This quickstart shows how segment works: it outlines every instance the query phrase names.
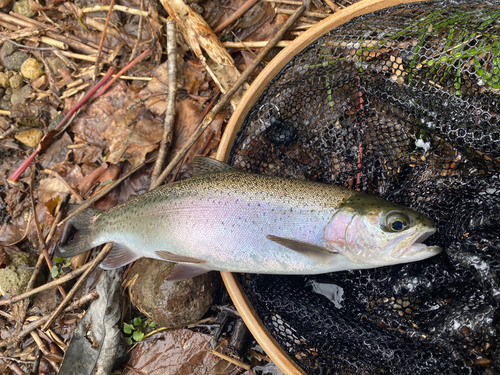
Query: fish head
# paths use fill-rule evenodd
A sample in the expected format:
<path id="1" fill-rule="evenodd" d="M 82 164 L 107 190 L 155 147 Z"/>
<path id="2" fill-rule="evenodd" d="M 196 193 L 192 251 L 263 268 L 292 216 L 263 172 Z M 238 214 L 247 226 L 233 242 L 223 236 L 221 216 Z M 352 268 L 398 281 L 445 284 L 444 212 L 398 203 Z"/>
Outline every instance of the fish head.
<path id="1" fill-rule="evenodd" d="M 357 194 L 345 202 L 333 216 L 324 231 L 326 247 L 345 256 L 352 262 L 359 264 L 361 269 L 417 261 L 431 257 L 439 253 L 442 248 L 435 246 L 428 246 L 423 243 L 428 237 L 435 233 L 436 228 L 432 220 L 412 209 L 399 205 L 365 194 Z"/>

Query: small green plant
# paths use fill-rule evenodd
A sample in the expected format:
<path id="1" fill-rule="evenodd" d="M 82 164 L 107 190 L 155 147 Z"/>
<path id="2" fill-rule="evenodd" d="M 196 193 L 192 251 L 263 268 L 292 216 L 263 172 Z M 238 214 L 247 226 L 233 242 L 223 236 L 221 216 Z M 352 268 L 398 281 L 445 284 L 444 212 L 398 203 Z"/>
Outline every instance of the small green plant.
<path id="1" fill-rule="evenodd" d="M 142 330 L 147 327 L 154 328 L 157 324 L 149 319 L 141 319 L 139 316 L 133 319 L 133 324 L 129 324 L 125 323 L 123 329 L 124 333 L 132 336 L 125 337 L 125 341 L 131 346 L 134 342 L 139 342 L 143 339 L 145 334 Z"/>
<path id="2" fill-rule="evenodd" d="M 58 277 L 61 273 L 63 268 L 70 266 L 71 262 L 71 258 L 67 258 L 57 257 L 53 260 L 57 263 L 52 267 L 51 272 L 52 277 L 54 278 Z"/>

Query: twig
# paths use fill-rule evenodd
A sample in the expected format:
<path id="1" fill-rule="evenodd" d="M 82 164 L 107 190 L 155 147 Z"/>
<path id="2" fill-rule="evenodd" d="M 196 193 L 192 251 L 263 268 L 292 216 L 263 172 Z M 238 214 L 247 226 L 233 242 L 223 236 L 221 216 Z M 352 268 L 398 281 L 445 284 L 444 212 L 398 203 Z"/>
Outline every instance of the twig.
<path id="1" fill-rule="evenodd" d="M 8 137 L 18 129 L 14 126 L 12 124 L 9 129 L 4 132 L 0 135 L 0 139 L 3 139 Z M 6 111 L 0 110 L 0 115 L 3 115 L 10 116 L 10 111 Z M 3 112 L 9 112 L 7 113 L 1 113 Z"/>
<path id="2" fill-rule="evenodd" d="M 90 264 L 90 265 L 74 285 L 67 295 L 52 314 L 49 319 L 42 328 L 43 332 L 48 329 L 70 301 L 81 286 L 85 281 L 92 271 L 100 264 L 113 248 L 113 243 L 107 243 L 104 247 Z"/>
<path id="3" fill-rule="evenodd" d="M 108 13 L 105 22 L 104 27 L 101 38 L 96 58 L 94 73 L 94 80 L 96 80 L 98 76 L 99 72 L 99 61 L 101 56 L 102 50 L 104 43 L 108 26 L 111 15 L 115 1 L 116 0 L 111 0 L 109 7 Z"/>
<path id="4" fill-rule="evenodd" d="M 39 373 L 39 367 L 42 355 L 42 354 L 39 348 L 37 348 L 35 354 L 35 359 L 33 362 L 31 373 L 30 375 L 38 375 Z"/>
<path id="5" fill-rule="evenodd" d="M 251 369 L 251 366 L 245 363 L 235 359 L 231 357 L 211 349 L 205 349 L 212 354 L 225 360 L 239 367 L 243 368 L 248 371 L 249 370 Z"/>
<path id="6" fill-rule="evenodd" d="M 6 312 L 5 312 L 2 310 L 0 310 L 0 315 L 9 320 L 10 321 L 16 321 L 16 318 L 15 318 L 11 315 Z"/>
<path id="7" fill-rule="evenodd" d="M 43 356 L 48 356 L 50 353 L 45 345 L 39 336 L 37 332 L 32 331 L 30 333 L 33 339 L 42 353 L 45 355 Z M 48 358 L 45 359 L 53 366 L 56 371 L 59 371 L 59 366 L 52 360 Z"/>
<path id="8" fill-rule="evenodd" d="M 0 351 L 0 360 L 1 360 L 17 375 L 26 375 L 25 373 L 17 364 L 13 363 L 8 363 L 6 359 L 2 359 L 2 357 L 5 357 L 3 353 L 3 352 Z"/>
<path id="9" fill-rule="evenodd" d="M 66 218 L 61 221 L 58 225 L 58 227 L 64 224 L 68 220 L 75 216 L 89 207 L 98 200 L 104 196 L 117 186 L 123 181 L 129 177 L 134 173 L 146 165 L 150 163 L 156 159 L 156 156 L 153 156 L 140 165 L 136 167 L 126 174 L 115 181 L 113 183 L 109 184 L 100 191 L 94 196 L 86 200 L 75 209 L 68 214 Z M 0 301 L 0 305 L 3 303 Z"/>
<path id="10" fill-rule="evenodd" d="M 168 86 L 168 100 L 164 123 L 164 128 L 163 137 L 160 145 L 158 157 L 155 164 L 151 179 L 151 183 L 155 182 L 160 174 L 165 159 L 172 142 L 173 134 L 173 127 L 175 115 L 175 106 L 177 86 L 177 75 L 176 52 L 176 23 L 172 20 L 168 20 L 167 27 L 167 42 L 168 64 L 168 77 L 169 81 Z"/>
<path id="11" fill-rule="evenodd" d="M 122 75 L 118 78 L 124 80 L 129 80 L 146 81 L 150 81 L 154 79 L 151 77 L 142 77 L 128 76 Z M 100 75 L 104 75 L 104 73 L 100 73 Z M 114 78 L 117 75 L 113 75 Z"/>
<path id="12" fill-rule="evenodd" d="M 247 0 L 243 5 L 243 6 L 233 13 L 224 21 L 217 27 L 214 29 L 214 33 L 216 34 L 224 30 L 224 29 L 235 21 L 254 5 L 259 1 L 257 0 Z"/>
<path id="13" fill-rule="evenodd" d="M 59 98 L 61 100 L 74 95 L 83 90 L 87 88 L 90 84 L 91 83 L 85 83 L 80 86 L 69 89 L 64 92 Z"/>
<path id="14" fill-rule="evenodd" d="M 134 55 L 135 56 L 136 55 L 141 39 L 143 24 L 144 16 L 142 16 L 142 13 L 144 4 L 144 0 L 140 0 L 140 5 L 141 15 L 139 15 L 139 22 L 138 26 L 136 42 L 133 47 L 132 52 L 130 55 L 129 62 L 131 62 Z"/>
<path id="15" fill-rule="evenodd" d="M 96 61 L 96 57 L 95 56 L 85 55 L 75 53 L 67 51 L 60 51 L 60 54 L 66 57 L 85 61 L 94 62 Z"/>
<path id="16" fill-rule="evenodd" d="M 32 167 L 32 172 L 30 186 L 30 199 L 32 204 L 33 216 L 39 244 L 38 246 L 44 257 L 47 265 L 51 270 L 53 266 L 52 260 L 51 260 L 47 250 L 43 236 L 40 229 L 40 224 L 39 224 L 36 212 L 36 207 L 34 199 L 33 191 L 34 177 L 36 168 Z M 58 288 L 63 298 L 67 295 L 64 289 L 61 285 L 58 285 Z M 27 303 L 24 307 L 27 308 Z"/>
<path id="17" fill-rule="evenodd" d="M 267 2 L 281 3 L 284 4 L 300 6 L 303 5 L 303 1 L 287 0 L 264 0 Z"/>
<path id="18" fill-rule="evenodd" d="M 82 203 L 84 201 L 83 199 L 58 173 L 49 169 L 45 169 L 41 172 L 54 176 L 65 185 L 78 202 L 78 203 Z"/>
<path id="19" fill-rule="evenodd" d="M 77 110 L 81 108 L 103 84 L 107 81 L 114 71 L 114 67 L 111 67 L 106 74 L 93 88 L 89 90 L 83 98 L 72 108 L 55 128 L 54 130 L 56 132 L 64 126 Z M 21 165 L 8 179 L 8 183 L 16 184 L 18 180 L 37 155 L 39 153 L 40 145 L 39 145 L 36 151 L 33 152 Z M 41 144 L 44 139 L 42 139 Z"/>
<path id="20" fill-rule="evenodd" d="M 252 42 L 224 42 L 222 43 L 224 47 L 229 48 L 262 48 L 266 46 L 268 42 L 264 41 L 254 41 Z M 281 41 L 277 43 L 276 43 L 275 47 L 285 47 L 289 45 L 292 41 Z"/>
<path id="21" fill-rule="evenodd" d="M 161 185 L 166 178 L 194 144 L 201 134 L 202 134 L 215 118 L 222 108 L 228 103 L 231 96 L 238 91 L 241 86 L 253 72 L 260 62 L 266 57 L 269 52 L 282 37 L 295 21 L 301 16 L 305 9 L 305 6 L 301 6 L 285 23 L 278 32 L 268 43 L 265 48 L 261 50 L 256 59 L 248 66 L 228 92 L 222 96 L 220 100 L 209 113 L 205 117 L 202 123 L 196 130 L 180 151 L 177 154 L 162 173 L 158 179 L 153 183 L 151 189 L 153 189 Z"/>
<path id="22" fill-rule="evenodd" d="M 0 347 L 4 347 L 19 341 L 27 335 L 32 331 L 40 327 L 49 320 L 50 316 L 47 315 L 39 319 L 24 325 L 23 329 L 18 333 L 14 335 L 3 341 L 0 341 Z M 65 312 L 69 312 L 73 310 L 98 297 L 98 293 L 94 290 L 94 291 L 87 294 L 74 302 L 63 311 Z"/>
<path id="23" fill-rule="evenodd" d="M 331 15 L 329 14 L 328 14 L 312 12 L 305 11 L 303 15 L 306 17 L 325 18 L 329 17 Z M 276 8 L 275 11 L 278 14 L 293 14 L 295 11 L 291 9 L 288 9 Z"/>
<path id="24" fill-rule="evenodd" d="M 0 300 L 0 306 L 13 304 L 21 300 L 49 289 L 73 279 L 84 272 L 89 268 L 91 264 L 87 263 L 81 267 L 61 277 L 32 290 L 6 300 Z"/>
<path id="25" fill-rule="evenodd" d="M 95 97 L 98 97 L 106 92 L 106 91 L 121 75 L 127 71 L 132 67 L 145 58 L 148 53 L 149 53 L 149 49 L 147 49 L 144 51 L 131 62 L 128 64 L 122 69 L 100 90 L 96 93 Z"/>
<path id="26" fill-rule="evenodd" d="M 57 225 L 61 219 L 63 212 L 62 207 L 66 202 L 70 195 L 66 194 L 65 194 L 63 198 L 59 200 L 59 201 L 54 212 L 55 216 L 55 219 L 45 240 L 46 245 L 49 245 L 55 232 L 57 228 Z M 46 246 L 49 247 L 51 246 Z"/>
<path id="27" fill-rule="evenodd" d="M 339 7 L 334 3 L 332 2 L 334 1 L 328 0 L 323 0 L 333 12 L 335 12 L 341 8 Z"/>
<path id="28" fill-rule="evenodd" d="M 41 51 L 51 51 L 55 48 L 51 47 L 38 47 L 28 46 L 21 44 L 18 43 L 4 36 L 0 35 L 0 38 L 4 39 L 4 40 L 8 41 L 18 47 L 25 49 L 29 49 Z M 64 44 L 59 44 L 63 46 L 63 49 L 68 49 L 68 46 L 63 43 Z"/>

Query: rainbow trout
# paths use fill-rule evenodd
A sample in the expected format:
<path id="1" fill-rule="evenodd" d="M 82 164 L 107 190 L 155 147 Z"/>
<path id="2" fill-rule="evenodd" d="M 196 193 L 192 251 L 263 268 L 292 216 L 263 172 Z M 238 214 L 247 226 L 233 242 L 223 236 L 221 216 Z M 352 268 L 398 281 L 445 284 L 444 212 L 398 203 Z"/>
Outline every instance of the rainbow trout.
<path id="1" fill-rule="evenodd" d="M 101 265 L 105 270 L 121 267 L 141 257 L 146 257 L 177 262 L 169 277 L 170 280 L 181 280 L 213 270 L 252 273 L 281 274 L 317 274 L 352 269 L 363 269 L 421 260 L 439 253 L 441 248 L 421 243 L 436 231 L 432 220 L 413 210 L 363 193 L 332 185 L 242 172 L 214 159 L 195 158 L 195 177 L 163 186 L 106 211 L 88 209 L 69 221 L 79 231 L 76 240 L 58 249 L 58 256 L 67 257 L 76 255 L 106 242 L 114 242 L 114 248 Z"/>

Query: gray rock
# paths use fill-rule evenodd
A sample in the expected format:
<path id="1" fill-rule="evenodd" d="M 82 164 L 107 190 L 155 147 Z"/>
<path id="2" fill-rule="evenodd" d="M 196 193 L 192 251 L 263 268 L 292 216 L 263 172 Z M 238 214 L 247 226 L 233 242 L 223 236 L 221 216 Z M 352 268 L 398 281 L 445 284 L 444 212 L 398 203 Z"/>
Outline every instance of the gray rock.
<path id="1" fill-rule="evenodd" d="M 3 65 L 4 65 L 6 69 L 14 71 L 19 71 L 23 63 L 29 58 L 28 54 L 27 54 L 23 52 L 17 51 L 12 54 L 13 55 L 8 56 L 3 59 Z"/>
<path id="2" fill-rule="evenodd" d="M 55 76 L 60 76 L 59 69 L 65 69 L 66 65 L 63 61 L 63 60 L 56 56 L 52 56 L 54 57 L 49 57 L 45 59 L 45 60 L 51 71 Z"/>
<path id="3" fill-rule="evenodd" d="M 137 279 L 130 289 L 132 303 L 145 315 L 162 327 L 176 328 L 197 322 L 208 310 L 213 302 L 214 297 L 220 285 L 220 274 L 216 272 L 211 272 L 186 280 L 174 282 L 165 280 L 175 264 L 154 259 L 142 258 L 137 261 L 129 274 L 128 280 L 138 275 Z"/>
<path id="4" fill-rule="evenodd" d="M 19 50 L 17 49 L 19 48 L 9 41 L 6 41 L 0 50 L 0 57 L 2 60 L 2 62 L 4 58 L 11 55 L 16 51 Z"/>
<path id="5" fill-rule="evenodd" d="M 27 84 L 25 86 L 13 93 L 10 100 L 13 106 L 14 105 L 24 102 L 30 93 L 31 89 L 31 85 Z"/>
<path id="6" fill-rule="evenodd" d="M 11 102 L 7 99 L 3 98 L 1 99 L 0 100 L 0 108 L 1 110 L 5 110 L 10 111 L 10 110 L 12 106 L 10 103 Z"/>

